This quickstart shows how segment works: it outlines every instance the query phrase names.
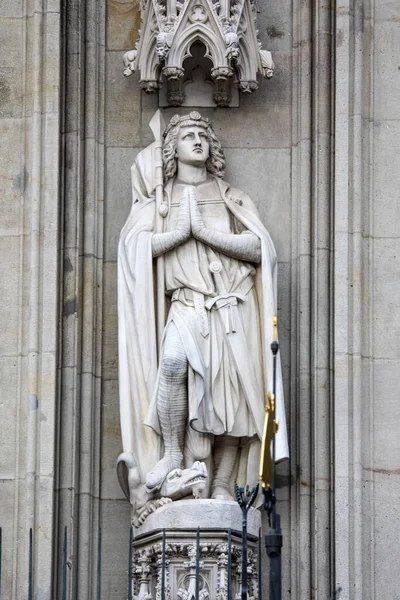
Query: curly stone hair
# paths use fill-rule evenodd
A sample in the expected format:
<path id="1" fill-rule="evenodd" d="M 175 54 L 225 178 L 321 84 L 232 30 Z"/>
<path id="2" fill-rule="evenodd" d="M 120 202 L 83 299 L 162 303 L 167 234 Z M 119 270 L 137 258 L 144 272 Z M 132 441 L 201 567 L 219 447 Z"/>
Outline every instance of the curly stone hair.
<path id="1" fill-rule="evenodd" d="M 177 164 L 176 151 L 178 134 L 181 127 L 194 126 L 199 126 L 204 128 L 207 134 L 209 143 L 209 148 L 210 155 L 206 163 L 206 168 L 209 173 L 223 179 L 225 172 L 225 158 L 223 149 L 219 140 L 214 132 L 211 121 L 205 126 L 203 121 L 189 120 L 191 121 L 185 121 L 183 125 L 178 122 L 167 130 L 166 136 L 164 141 L 162 154 L 163 158 L 164 181 L 165 183 L 176 175 L 177 169 Z"/>

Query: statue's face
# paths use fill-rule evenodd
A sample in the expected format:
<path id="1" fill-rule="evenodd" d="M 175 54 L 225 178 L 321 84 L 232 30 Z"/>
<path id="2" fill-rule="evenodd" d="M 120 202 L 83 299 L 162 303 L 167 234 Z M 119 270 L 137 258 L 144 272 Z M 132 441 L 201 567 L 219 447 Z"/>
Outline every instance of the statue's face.
<path id="1" fill-rule="evenodd" d="M 178 161 L 184 164 L 203 166 L 209 158 L 209 141 L 207 133 L 204 128 L 195 126 L 191 126 L 181 128 L 178 135 L 176 151 L 177 153 Z"/>

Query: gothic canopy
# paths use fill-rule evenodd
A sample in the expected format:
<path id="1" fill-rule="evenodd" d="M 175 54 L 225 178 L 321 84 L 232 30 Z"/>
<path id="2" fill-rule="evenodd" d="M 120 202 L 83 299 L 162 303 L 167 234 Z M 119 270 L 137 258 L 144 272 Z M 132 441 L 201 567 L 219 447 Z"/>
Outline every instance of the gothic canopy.
<path id="1" fill-rule="evenodd" d="M 221 106 L 229 106 L 232 98 L 232 86 L 245 93 L 250 93 L 258 89 L 257 76 L 272 77 L 274 69 L 271 53 L 262 48 L 256 25 L 256 6 L 254 0 L 141 0 L 141 27 L 135 49 L 126 52 L 124 56 L 125 73 L 126 77 L 138 70 L 140 74 L 140 85 L 143 90 L 149 93 L 159 90 L 165 81 L 167 85 L 167 104 L 179 106 L 185 103 L 185 89 L 202 71 L 202 79 L 212 87 L 212 103 Z"/>

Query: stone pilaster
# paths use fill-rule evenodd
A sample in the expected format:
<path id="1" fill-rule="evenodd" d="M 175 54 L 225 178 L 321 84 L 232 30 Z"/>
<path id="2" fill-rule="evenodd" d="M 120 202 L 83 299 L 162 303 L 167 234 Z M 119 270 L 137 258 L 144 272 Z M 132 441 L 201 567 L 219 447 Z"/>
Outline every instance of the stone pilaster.
<path id="1" fill-rule="evenodd" d="M 12 599 L 27 598 L 29 593 L 44 600 L 51 600 L 54 505 L 57 382 L 58 304 L 60 181 L 59 163 L 60 135 L 60 2 L 35 0 L 27 3 L 3 3 L 0 9 L 0 24 L 3 51 L 1 82 L 0 136 L 1 142 L 1 199 L 0 252 L 1 256 L 0 293 L 2 298 L 0 355 L 1 387 L 0 420 L 2 424 L 0 492 L 2 539 L 2 597 Z"/>

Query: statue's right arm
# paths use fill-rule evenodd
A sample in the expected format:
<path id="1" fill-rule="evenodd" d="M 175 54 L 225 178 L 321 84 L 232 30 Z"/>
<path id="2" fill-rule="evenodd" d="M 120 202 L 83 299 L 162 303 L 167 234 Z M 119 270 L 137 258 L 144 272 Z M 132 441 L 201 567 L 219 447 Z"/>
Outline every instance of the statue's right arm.
<path id="1" fill-rule="evenodd" d="M 191 234 L 190 215 L 190 206 L 189 195 L 185 189 L 180 205 L 176 228 L 175 230 L 163 233 L 155 233 L 152 237 L 152 253 L 153 257 L 157 257 L 171 250 L 185 242 L 189 239 Z"/>

